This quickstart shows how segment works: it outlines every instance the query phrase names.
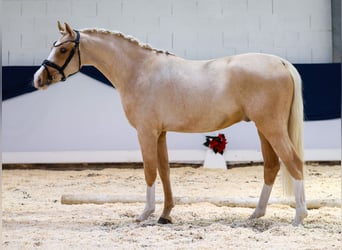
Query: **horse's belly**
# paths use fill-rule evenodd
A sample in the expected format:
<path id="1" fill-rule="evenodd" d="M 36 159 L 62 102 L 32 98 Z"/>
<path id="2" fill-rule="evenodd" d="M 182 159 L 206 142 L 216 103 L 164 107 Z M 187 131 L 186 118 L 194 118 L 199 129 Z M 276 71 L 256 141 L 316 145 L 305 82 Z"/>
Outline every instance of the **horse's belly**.
<path id="1" fill-rule="evenodd" d="M 206 132 L 213 131 L 225 128 L 229 126 L 242 120 L 244 115 L 239 111 L 223 112 L 223 110 L 218 111 L 214 109 L 203 109 L 200 113 L 194 114 L 194 112 L 185 112 L 180 115 L 170 114 L 164 119 L 165 123 L 163 124 L 163 128 L 165 131 L 184 132 L 194 133 L 199 132 Z"/>

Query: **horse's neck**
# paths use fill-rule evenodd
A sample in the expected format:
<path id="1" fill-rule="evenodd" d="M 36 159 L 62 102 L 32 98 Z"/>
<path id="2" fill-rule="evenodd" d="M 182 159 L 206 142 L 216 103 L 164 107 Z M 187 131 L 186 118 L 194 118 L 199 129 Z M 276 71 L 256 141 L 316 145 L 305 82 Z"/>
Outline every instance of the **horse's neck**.
<path id="1" fill-rule="evenodd" d="M 118 90 L 122 89 L 131 83 L 134 76 L 134 72 L 137 72 L 141 64 L 149 54 L 144 49 L 137 45 L 132 43 L 121 37 L 111 34 L 104 34 L 93 32 L 95 33 L 84 33 L 81 39 L 81 55 L 83 64 L 94 66 L 106 76 Z"/>

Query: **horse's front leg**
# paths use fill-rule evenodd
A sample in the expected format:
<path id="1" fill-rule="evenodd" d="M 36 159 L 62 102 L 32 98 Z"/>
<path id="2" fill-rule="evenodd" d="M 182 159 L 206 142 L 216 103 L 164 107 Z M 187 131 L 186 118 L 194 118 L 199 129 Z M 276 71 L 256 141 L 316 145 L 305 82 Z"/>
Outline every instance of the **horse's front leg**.
<path id="1" fill-rule="evenodd" d="M 155 210 L 155 186 L 154 184 L 156 179 L 158 162 L 157 144 L 159 135 L 152 133 L 148 133 L 145 131 L 141 131 L 143 132 L 138 132 L 139 141 L 141 149 L 143 160 L 145 179 L 147 185 L 146 196 L 146 203 L 145 207 L 143 211 L 136 219 L 137 223 L 146 220 Z"/>
<path id="2" fill-rule="evenodd" d="M 151 186 L 147 186 L 146 193 L 146 202 L 145 207 L 143 211 L 136 219 L 137 222 L 140 222 L 146 220 L 155 210 L 155 186 L 154 184 Z"/>
<path id="3" fill-rule="evenodd" d="M 171 220 L 170 213 L 171 211 L 174 206 L 172 193 L 170 181 L 170 171 L 168 157 L 166 138 L 166 132 L 163 132 L 160 136 L 158 142 L 158 156 L 159 162 L 158 169 L 161 180 L 163 185 L 164 195 L 164 208 L 161 216 L 158 221 L 158 223 L 163 224 L 173 223 L 172 222 L 172 218 Z"/>

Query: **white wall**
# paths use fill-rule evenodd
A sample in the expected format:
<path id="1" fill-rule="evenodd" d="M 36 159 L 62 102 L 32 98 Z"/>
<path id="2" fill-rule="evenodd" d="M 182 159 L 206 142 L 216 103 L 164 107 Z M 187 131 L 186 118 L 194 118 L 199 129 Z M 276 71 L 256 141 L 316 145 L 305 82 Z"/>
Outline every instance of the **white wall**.
<path id="1" fill-rule="evenodd" d="M 287 59 L 294 63 L 332 62 L 331 0 L 185 0 L 36 0 L 4 0 L 2 5 L 3 33 L 2 64 L 7 65 L 39 65 L 45 58 L 53 41 L 57 39 L 58 35 L 56 25 L 57 20 L 69 22 L 74 28 L 99 27 L 121 31 L 134 36 L 143 42 L 147 42 L 158 48 L 168 50 L 180 56 L 192 59 L 206 59 L 245 52 L 265 52 L 278 55 Z"/>
<path id="2" fill-rule="evenodd" d="M 66 82 L 52 86 L 45 91 L 38 91 L 2 102 L 2 144 L 4 153 L 3 158 L 4 162 L 71 162 L 85 161 L 89 162 L 98 161 L 110 162 L 117 161 L 140 161 L 139 146 L 135 130 L 130 126 L 125 117 L 117 90 L 110 87 L 79 73 L 71 78 Z M 307 160 L 340 160 L 341 119 L 332 120 L 313 122 L 305 122 L 304 146 L 307 151 Z M 230 161 L 240 161 L 244 160 L 253 161 L 261 160 L 260 145 L 256 129 L 253 123 L 242 122 L 220 131 L 226 134 L 228 142 L 226 159 Z M 204 152 L 206 148 L 202 145 L 205 140 L 205 135 L 217 135 L 218 132 L 199 134 L 168 133 L 168 147 L 170 151 L 170 160 L 175 161 L 199 161 L 204 159 Z M 74 152 L 79 151 L 83 152 L 78 156 L 73 153 L 66 158 L 65 152 Z M 329 155 L 316 153 L 317 149 L 330 151 Z M 25 154 L 28 152 L 40 152 L 33 156 Z M 98 152 L 109 152 L 106 154 L 98 154 Z M 17 152 L 13 155 L 7 153 Z M 50 152 L 56 152 L 52 156 Z"/>

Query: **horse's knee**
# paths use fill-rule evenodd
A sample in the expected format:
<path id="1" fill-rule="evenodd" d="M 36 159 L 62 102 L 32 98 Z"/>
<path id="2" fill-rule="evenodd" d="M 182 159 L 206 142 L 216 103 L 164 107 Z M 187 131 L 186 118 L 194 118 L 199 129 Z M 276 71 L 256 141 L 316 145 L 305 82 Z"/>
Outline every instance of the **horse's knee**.
<path id="1" fill-rule="evenodd" d="M 155 184 L 155 179 L 157 178 L 151 179 L 145 178 L 146 185 L 150 187 L 153 186 L 154 182 Z"/>
<path id="2" fill-rule="evenodd" d="M 147 186 L 151 187 L 155 182 L 157 176 L 157 172 L 156 168 L 153 168 L 144 166 L 145 181 L 146 181 Z"/>

